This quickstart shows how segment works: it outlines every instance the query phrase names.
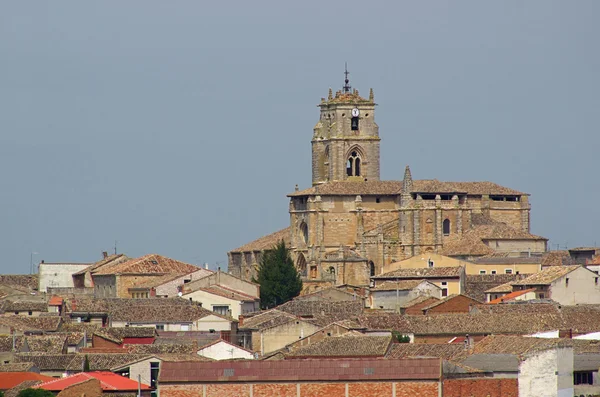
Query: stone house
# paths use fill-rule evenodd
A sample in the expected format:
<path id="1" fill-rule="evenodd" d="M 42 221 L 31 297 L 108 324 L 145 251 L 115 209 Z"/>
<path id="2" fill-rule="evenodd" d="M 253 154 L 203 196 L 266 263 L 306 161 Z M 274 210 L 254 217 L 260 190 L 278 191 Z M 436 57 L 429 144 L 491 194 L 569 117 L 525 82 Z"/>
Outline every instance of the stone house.
<path id="1" fill-rule="evenodd" d="M 0 302 L 0 313 L 4 316 L 18 316 L 37 317 L 44 313 L 49 313 L 49 308 L 45 297 L 32 299 L 27 297 L 24 297 L 16 300 L 11 300 L 7 299 Z"/>
<path id="2" fill-rule="evenodd" d="M 129 288 L 130 297 L 134 298 L 155 297 L 167 298 L 170 297 L 176 297 L 182 290 L 184 285 L 193 281 L 207 276 L 213 273 L 212 271 L 202 268 L 198 268 L 198 269 L 189 273 L 174 274 L 170 273 L 163 276 L 134 285 Z"/>
<path id="3" fill-rule="evenodd" d="M 441 298 L 442 289 L 428 280 L 411 280 L 385 281 L 378 283 L 375 287 L 371 288 L 369 299 L 371 309 L 375 309 L 394 310 L 399 311 L 402 306 L 408 302 L 422 296 L 438 298 L 437 299 Z"/>
<path id="4" fill-rule="evenodd" d="M 256 296 L 251 296 L 246 294 L 226 287 L 218 284 L 214 284 L 207 287 L 199 288 L 191 292 L 184 294 L 182 298 L 199 303 L 205 308 L 219 314 L 229 316 L 238 319 L 240 315 L 253 312 L 260 310 L 260 297 Z"/>
<path id="5" fill-rule="evenodd" d="M 260 286 L 256 283 L 254 283 L 249 280 L 244 280 L 234 275 L 223 272 L 219 268 L 217 271 L 203 277 L 190 282 L 183 285 L 182 292 L 184 294 L 194 291 L 201 288 L 208 288 L 214 285 L 218 285 L 229 289 L 230 290 L 237 291 L 245 295 L 256 297 L 260 297 Z"/>
<path id="6" fill-rule="evenodd" d="M 563 305 L 590 304 L 596 304 L 600 303 L 600 290 L 599 275 L 580 265 L 561 266 L 556 266 L 547 268 L 538 273 L 532 275 L 516 282 L 512 283 L 513 291 L 520 291 L 535 288 L 537 299 L 551 299 Z"/>
<path id="7" fill-rule="evenodd" d="M 385 282 L 395 282 L 417 280 L 426 280 L 437 286 L 441 289 L 441 297 L 445 297 L 454 294 L 460 294 L 464 292 L 464 288 L 465 272 L 464 267 L 430 267 L 426 268 L 417 268 L 399 269 L 389 272 L 371 277 L 373 289 L 377 289 L 379 285 Z"/>
<path id="8" fill-rule="evenodd" d="M 312 187 L 302 190 L 297 189 L 288 195 L 290 223 L 286 228 L 229 251 L 229 272 L 248 281 L 255 275 L 262 253 L 282 239 L 291 249 L 293 259 L 302 276 L 307 292 L 338 284 L 368 285 L 370 276 L 380 274 L 386 265 L 409 257 L 432 253 L 441 253 L 462 258 L 471 258 L 497 252 L 545 252 L 547 239 L 530 234 L 530 206 L 528 194 L 490 182 L 442 182 L 434 179 L 422 180 L 413 179 L 410 168 L 406 167 L 402 180 L 380 181 L 380 137 L 375 115 L 374 94 L 365 99 L 355 91 L 339 91 L 321 100 L 319 118 L 313 130 L 312 145 Z"/>
<path id="9" fill-rule="evenodd" d="M 100 266 L 90 271 L 94 288 L 95 296 L 99 298 L 127 298 L 131 297 L 130 287 L 160 279 L 169 274 L 175 275 L 188 274 L 199 270 L 200 269 L 196 266 L 154 254 L 150 254 L 142 257 L 120 262 L 121 263 Z M 147 296 L 142 296 L 146 298 L 150 297 L 150 292 L 147 292 Z"/>
<path id="10" fill-rule="evenodd" d="M 72 274 L 72 279 L 73 285 L 76 290 L 82 291 L 86 289 L 94 287 L 92 276 L 92 272 L 98 270 L 103 267 L 107 267 L 121 263 L 131 259 L 124 254 L 107 255 L 109 254 L 103 251 L 103 258 L 99 261 L 89 265 L 83 269 Z"/>

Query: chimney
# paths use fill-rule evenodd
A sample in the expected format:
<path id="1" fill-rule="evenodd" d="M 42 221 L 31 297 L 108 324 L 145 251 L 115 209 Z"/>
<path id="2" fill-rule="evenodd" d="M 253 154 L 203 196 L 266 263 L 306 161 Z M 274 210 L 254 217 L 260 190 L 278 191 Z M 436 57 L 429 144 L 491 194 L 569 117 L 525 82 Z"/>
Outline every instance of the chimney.
<path id="1" fill-rule="evenodd" d="M 103 251 L 102 253 L 103 259 L 106 259 L 108 257 L 108 253 L 107 251 Z"/>
<path id="2" fill-rule="evenodd" d="M 204 263 L 204 266 L 207 271 L 209 268 L 209 264 L 208 263 Z"/>

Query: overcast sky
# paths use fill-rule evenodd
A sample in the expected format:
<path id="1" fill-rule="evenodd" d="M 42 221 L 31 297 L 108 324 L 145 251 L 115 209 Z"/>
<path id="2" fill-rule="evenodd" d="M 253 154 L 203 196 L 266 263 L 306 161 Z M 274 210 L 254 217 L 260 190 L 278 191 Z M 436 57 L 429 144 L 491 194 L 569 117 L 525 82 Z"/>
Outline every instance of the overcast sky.
<path id="1" fill-rule="evenodd" d="M 532 232 L 549 238 L 553 248 L 600 244 L 600 191 L 599 160 L 600 100 L 599 1 L 440 1 L 434 2 L 296 1 L 141 1 L 0 2 L 0 266 L 1 273 L 28 273 L 32 251 L 34 262 L 83 262 L 99 260 L 102 251 L 117 250 L 131 256 L 157 253 L 188 262 L 226 265 L 226 251 L 289 225 L 287 192 L 311 186 L 311 131 L 319 117 L 317 105 L 329 88 L 342 88 L 344 62 L 348 61 L 351 84 L 365 96 L 373 86 L 381 135 L 382 179 L 402 179 L 404 166 L 410 164 L 414 179 L 434 178 L 451 181 L 488 180 L 532 194 Z"/>

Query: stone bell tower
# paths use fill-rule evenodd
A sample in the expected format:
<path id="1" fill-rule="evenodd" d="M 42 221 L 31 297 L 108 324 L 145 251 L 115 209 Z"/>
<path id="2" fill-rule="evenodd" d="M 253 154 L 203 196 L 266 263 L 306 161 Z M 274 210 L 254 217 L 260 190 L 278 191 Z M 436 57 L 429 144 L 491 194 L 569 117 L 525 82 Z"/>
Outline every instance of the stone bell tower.
<path id="1" fill-rule="evenodd" d="M 356 89 L 352 89 L 349 84 L 348 73 L 346 69 L 345 76 L 345 83 L 342 90 L 336 92 L 334 96 L 330 87 L 327 99 L 322 98 L 320 105 L 320 118 L 315 127 L 312 142 L 312 180 L 314 185 L 335 181 L 374 181 L 380 179 L 380 144 L 379 129 L 375 121 L 375 106 L 373 89 L 371 89 L 368 99 L 361 97 Z"/>

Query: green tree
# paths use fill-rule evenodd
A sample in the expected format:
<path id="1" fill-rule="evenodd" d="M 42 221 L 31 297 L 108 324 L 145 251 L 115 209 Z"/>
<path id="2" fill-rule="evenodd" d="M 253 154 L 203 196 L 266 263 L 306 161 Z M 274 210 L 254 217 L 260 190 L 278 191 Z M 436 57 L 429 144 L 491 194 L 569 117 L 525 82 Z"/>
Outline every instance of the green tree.
<path id="1" fill-rule="evenodd" d="M 21 390 L 17 395 L 17 397 L 54 397 L 54 394 L 48 390 L 40 389 L 26 388 L 28 389 Z"/>
<path id="2" fill-rule="evenodd" d="M 252 280 L 260 285 L 260 291 L 261 309 L 271 308 L 286 302 L 296 296 L 298 296 L 302 289 L 302 281 L 290 255 L 290 252 L 283 240 L 269 250 L 265 251 L 261 258 L 258 271 L 257 278 Z"/>

